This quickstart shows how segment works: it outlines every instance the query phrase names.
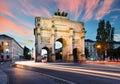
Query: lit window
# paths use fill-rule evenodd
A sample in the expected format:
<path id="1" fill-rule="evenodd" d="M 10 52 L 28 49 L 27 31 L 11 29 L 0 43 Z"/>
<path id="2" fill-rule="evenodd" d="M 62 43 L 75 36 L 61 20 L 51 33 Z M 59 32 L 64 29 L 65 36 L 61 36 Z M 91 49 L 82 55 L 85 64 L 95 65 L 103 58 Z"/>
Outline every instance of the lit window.
<path id="1" fill-rule="evenodd" d="M 5 42 L 5 46 L 9 46 L 9 42 Z"/>
<path id="2" fill-rule="evenodd" d="M 9 49 L 6 49 L 7 54 L 9 51 Z"/>

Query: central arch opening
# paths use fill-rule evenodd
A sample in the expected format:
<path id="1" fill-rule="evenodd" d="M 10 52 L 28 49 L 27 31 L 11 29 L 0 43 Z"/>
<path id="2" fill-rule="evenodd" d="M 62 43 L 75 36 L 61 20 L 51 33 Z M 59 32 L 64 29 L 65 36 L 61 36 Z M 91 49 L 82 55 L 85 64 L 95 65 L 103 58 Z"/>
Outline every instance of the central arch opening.
<path id="1" fill-rule="evenodd" d="M 62 61 L 63 51 L 63 39 L 61 38 L 57 40 L 56 39 L 55 46 L 55 55 L 56 61 Z"/>

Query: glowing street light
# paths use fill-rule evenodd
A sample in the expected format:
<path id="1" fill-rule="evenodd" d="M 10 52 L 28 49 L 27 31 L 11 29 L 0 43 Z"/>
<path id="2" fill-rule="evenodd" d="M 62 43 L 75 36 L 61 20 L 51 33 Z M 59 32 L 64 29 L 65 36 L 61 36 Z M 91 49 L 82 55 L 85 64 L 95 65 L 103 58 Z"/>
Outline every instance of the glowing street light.
<path id="1" fill-rule="evenodd" d="M 101 45 L 99 43 L 96 47 L 97 49 L 101 49 Z"/>

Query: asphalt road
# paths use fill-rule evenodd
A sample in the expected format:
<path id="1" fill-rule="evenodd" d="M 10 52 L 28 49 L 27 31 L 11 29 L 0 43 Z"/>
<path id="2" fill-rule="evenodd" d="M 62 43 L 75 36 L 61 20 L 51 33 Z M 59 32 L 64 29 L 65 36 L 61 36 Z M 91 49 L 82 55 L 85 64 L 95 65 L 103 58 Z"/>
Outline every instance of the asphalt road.
<path id="1" fill-rule="evenodd" d="M 75 65 L 71 65 L 67 66 L 66 64 L 59 63 L 61 64 L 54 63 L 40 64 L 39 63 L 35 65 L 30 64 L 33 66 L 28 67 L 28 65 L 26 66 L 22 66 L 22 68 L 35 71 L 38 72 L 50 75 L 57 77 L 73 82 L 77 84 L 120 84 L 120 78 L 119 80 L 120 76 L 120 69 L 118 68 L 109 67 L 103 66 L 96 66 L 86 65 L 82 65 L 76 66 L 76 63 Z M 102 69 L 100 71 L 100 68 L 104 68 Z M 34 68 L 31 67 L 34 66 Z M 117 69 L 119 70 L 116 70 Z"/>
<path id="2" fill-rule="evenodd" d="M 52 64 L 36 64 L 41 66 L 37 67 L 34 67 L 34 68 L 30 66 L 23 66 L 19 68 L 15 68 L 11 67 L 7 68 L 3 67 L 2 70 L 8 75 L 9 79 L 9 84 L 62 84 L 64 83 L 59 83 L 57 80 L 57 82 L 51 78 L 45 76 L 40 73 L 42 73 L 47 74 L 52 76 L 61 78 L 72 82 L 76 84 L 120 84 L 120 81 L 119 76 L 120 78 L 119 68 L 113 68 L 101 66 L 82 65 L 79 65 L 79 69 L 77 66 L 76 68 L 76 63 L 74 66 L 72 65 L 67 66 L 67 69 L 66 66 L 67 65 L 61 64 L 54 64 L 50 63 Z M 104 68 L 100 70 L 98 70 L 96 69 L 100 69 L 98 68 Z M 108 71 L 105 73 L 104 69 Z M 36 66 L 37 65 L 33 65 L 34 66 Z M 23 69 L 20 69 L 21 68 Z M 116 70 L 117 69 L 119 70 Z"/>
<path id="3" fill-rule="evenodd" d="M 0 69 L 6 73 L 8 77 L 8 84 L 57 84 L 57 81 L 53 80 L 53 79 L 41 74 L 41 73 L 36 72 L 28 70 L 22 69 L 11 67 L 9 63 L 8 64 L 4 64 L 0 65 Z"/>

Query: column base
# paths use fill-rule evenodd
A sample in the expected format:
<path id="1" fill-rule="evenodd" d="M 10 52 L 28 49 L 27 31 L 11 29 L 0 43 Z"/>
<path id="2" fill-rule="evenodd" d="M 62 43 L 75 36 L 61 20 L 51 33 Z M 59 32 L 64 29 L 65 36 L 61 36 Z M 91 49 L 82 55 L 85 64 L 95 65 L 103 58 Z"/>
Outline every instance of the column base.
<path id="1" fill-rule="evenodd" d="M 41 62 L 41 56 L 36 56 L 35 61 L 36 62 Z"/>
<path id="2" fill-rule="evenodd" d="M 85 55 L 81 54 L 82 55 L 78 55 L 78 63 L 85 63 L 86 59 L 85 60 Z"/>
<path id="3" fill-rule="evenodd" d="M 52 61 L 53 62 L 55 62 L 55 54 L 53 54 L 51 55 Z"/>
<path id="4" fill-rule="evenodd" d="M 67 57 L 67 60 L 65 61 L 69 62 L 73 62 L 73 54 L 69 54 Z"/>

